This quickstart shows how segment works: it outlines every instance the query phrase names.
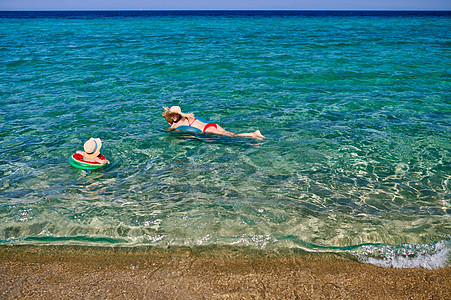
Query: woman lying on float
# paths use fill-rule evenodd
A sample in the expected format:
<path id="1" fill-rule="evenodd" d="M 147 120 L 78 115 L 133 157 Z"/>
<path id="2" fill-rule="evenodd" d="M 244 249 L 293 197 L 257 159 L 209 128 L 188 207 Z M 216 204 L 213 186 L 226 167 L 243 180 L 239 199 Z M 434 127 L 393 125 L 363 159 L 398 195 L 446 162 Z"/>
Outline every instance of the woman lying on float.
<path id="1" fill-rule="evenodd" d="M 214 123 L 210 123 L 204 119 L 199 117 L 194 117 L 194 113 L 182 113 L 180 106 L 172 106 L 171 108 L 165 107 L 164 108 L 163 116 L 170 125 L 170 129 L 175 130 L 181 130 L 193 132 L 200 132 L 209 133 L 233 137 L 244 137 L 257 139 L 261 141 L 264 137 L 259 130 L 251 133 L 240 133 L 236 134 L 225 130 L 219 125 Z"/>

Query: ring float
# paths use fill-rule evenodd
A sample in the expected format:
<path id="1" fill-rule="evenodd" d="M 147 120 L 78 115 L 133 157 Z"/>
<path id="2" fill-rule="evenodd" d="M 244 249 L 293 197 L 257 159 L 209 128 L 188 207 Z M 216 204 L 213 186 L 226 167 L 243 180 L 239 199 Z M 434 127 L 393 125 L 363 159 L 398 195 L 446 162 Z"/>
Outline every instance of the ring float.
<path id="1" fill-rule="evenodd" d="M 98 169 L 106 165 L 106 163 L 102 164 L 98 162 L 92 162 L 84 161 L 83 159 L 83 155 L 82 155 L 78 153 L 73 153 L 69 158 L 69 163 L 74 167 L 80 169 L 90 169 L 88 170 Z M 106 158 L 101 154 L 99 154 L 99 158 L 103 160 Z"/>

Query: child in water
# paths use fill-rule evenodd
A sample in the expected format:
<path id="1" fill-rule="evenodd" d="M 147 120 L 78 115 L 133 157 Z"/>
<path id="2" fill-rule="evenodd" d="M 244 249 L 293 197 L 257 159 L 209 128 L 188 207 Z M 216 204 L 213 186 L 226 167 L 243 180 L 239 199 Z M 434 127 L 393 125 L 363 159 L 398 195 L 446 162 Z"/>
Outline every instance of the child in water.
<path id="1" fill-rule="evenodd" d="M 83 156 L 83 160 L 87 162 L 97 162 L 101 164 L 107 164 L 111 163 L 101 154 L 100 155 L 100 150 L 102 146 L 102 143 L 100 138 L 90 138 L 89 140 L 84 143 L 84 150 L 86 151 L 76 151 L 76 153 L 80 154 Z"/>

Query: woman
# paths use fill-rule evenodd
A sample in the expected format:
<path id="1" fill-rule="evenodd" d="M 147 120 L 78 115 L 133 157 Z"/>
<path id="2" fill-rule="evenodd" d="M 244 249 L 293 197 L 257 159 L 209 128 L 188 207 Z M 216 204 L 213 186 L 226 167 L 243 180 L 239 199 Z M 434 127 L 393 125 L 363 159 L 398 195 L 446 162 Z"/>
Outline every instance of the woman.
<path id="1" fill-rule="evenodd" d="M 170 125 L 170 129 L 175 130 L 180 126 L 184 126 L 193 127 L 198 129 L 202 132 L 215 134 L 234 137 L 246 137 L 261 140 L 265 138 L 259 130 L 251 133 L 241 133 L 237 134 L 227 131 L 217 124 L 213 123 L 207 123 L 202 121 L 195 118 L 193 113 L 182 113 L 180 106 L 173 106 L 170 108 L 164 106 L 164 110 L 163 116 Z"/>
<path id="2" fill-rule="evenodd" d="M 110 163 L 104 156 L 100 154 L 100 150 L 102 146 L 102 143 L 100 138 L 90 138 L 89 140 L 85 142 L 84 147 L 84 151 L 76 151 L 76 153 L 80 154 L 83 156 L 83 160 L 87 162 L 97 162 L 101 164 L 108 164 Z"/>

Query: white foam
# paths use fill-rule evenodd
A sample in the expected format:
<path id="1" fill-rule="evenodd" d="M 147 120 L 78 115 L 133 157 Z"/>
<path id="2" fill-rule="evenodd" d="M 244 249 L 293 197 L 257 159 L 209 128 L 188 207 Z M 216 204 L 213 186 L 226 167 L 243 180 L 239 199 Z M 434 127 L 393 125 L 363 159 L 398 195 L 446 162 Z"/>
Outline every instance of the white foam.
<path id="1" fill-rule="evenodd" d="M 358 257 L 360 261 L 382 267 L 405 268 L 416 268 L 421 267 L 427 269 L 436 269 L 448 266 L 450 262 L 451 249 L 451 241 L 441 241 L 433 244 L 421 244 L 417 245 L 405 244 L 396 246 L 392 245 L 371 245 L 363 246 L 356 250 L 350 251 L 350 252 Z"/>

